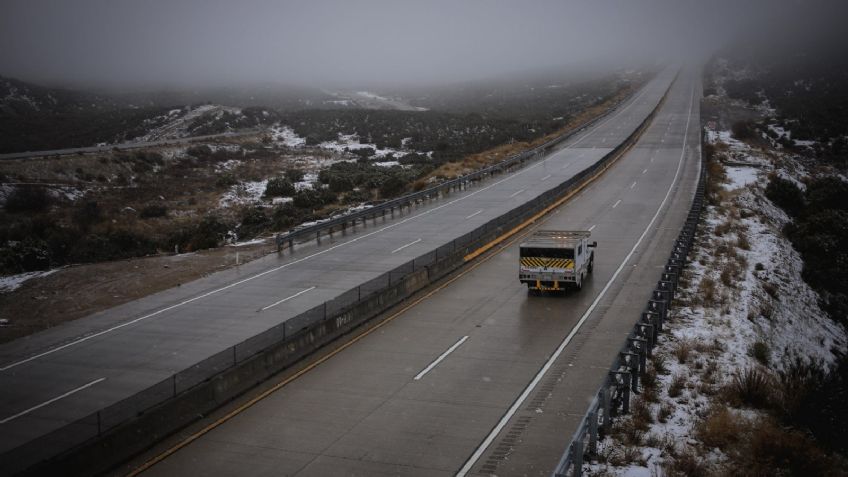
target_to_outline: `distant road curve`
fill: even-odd
[[[244,131],[223,133],[152,141],[144,142],[129,142],[125,143],[101,146],[91,146],[87,147],[50,150],[21,152],[0,154],[0,160],[5,160],[41,157],[59,155],[83,154],[87,153],[106,152],[115,149],[122,150],[126,150],[165,145],[187,143],[200,140],[210,139],[224,137],[236,137],[254,134],[262,131],[258,129]]]

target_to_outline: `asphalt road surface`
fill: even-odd
[[[251,474],[301,472],[305,475],[396,473],[456,473],[474,452],[590,303],[642,233],[675,177],[680,185],[654,225],[669,224],[668,238],[677,233],[686,211],[672,217],[671,211],[688,208],[696,165],[679,162],[687,112],[697,120],[697,103],[691,106],[693,79],[688,75],[678,80],[663,109],[641,142],[596,184],[562,209],[545,225],[552,228],[589,229],[600,243],[593,282],[582,293],[563,298],[528,297],[516,278],[517,256],[511,248],[502,251],[429,300],[416,307],[379,333],[368,337],[195,444],[152,469],[160,473],[233,474],[248,468]],[[0,350],[0,453],[125,398],[175,373],[438,247],[550,189],[603,156],[629,135],[655,107],[676,74],[668,69],[599,124],[567,141],[546,159],[421,208],[395,220],[288,254],[269,257],[1,346]],[[420,373],[453,346],[453,351],[425,374]],[[697,143],[697,127],[690,127],[688,137]],[[656,280],[656,274],[639,278],[647,284]],[[620,318],[632,324],[638,312]],[[618,296],[610,288],[604,300]],[[675,173],[678,162],[686,167]]]
[[[699,101],[701,91],[697,76],[685,71],[671,90],[668,99],[637,145],[591,187],[559,209],[538,228],[590,229],[597,243],[595,273],[581,292],[564,296],[530,296],[517,279],[517,240],[392,321],[149,469],[144,475],[236,475],[248,470],[253,475],[550,475],[598,389],[616,352],[643,309],[685,219],[696,187],[699,167]],[[582,141],[581,150],[606,145],[603,135]]]

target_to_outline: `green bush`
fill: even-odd
[[[804,206],[804,197],[802,192],[798,186],[793,182],[779,177],[774,177],[767,186],[765,192],[766,197],[779,207],[792,216],[797,215]]]
[[[337,199],[337,195],[328,189],[304,189],[295,193],[293,200],[293,205],[298,208],[305,209],[313,209],[334,203]]]
[[[287,179],[293,183],[299,182],[303,180],[305,176],[305,172],[299,169],[291,168],[286,170],[284,175]]]
[[[749,121],[739,121],[732,124],[731,128],[732,136],[739,140],[745,140],[756,136],[756,132],[754,124]]]
[[[69,253],[69,260],[78,263],[97,262],[143,256],[156,253],[157,249],[155,242],[142,235],[126,230],[112,230],[105,234],[91,234],[84,236],[75,243]]]
[[[230,173],[224,173],[219,175],[216,179],[216,186],[220,188],[228,188],[238,183],[238,181],[234,175]]]
[[[142,219],[150,218],[165,217],[167,214],[167,207],[163,205],[156,204],[152,204],[144,207],[141,211],[139,215]]]
[[[74,222],[81,230],[86,231],[92,226],[103,221],[103,214],[101,209],[96,201],[87,201],[74,211],[73,218]]]
[[[296,192],[294,185],[286,178],[282,176],[271,178],[268,182],[263,196],[270,197],[291,196],[295,194]]]
[[[242,211],[240,223],[237,230],[239,239],[250,239],[262,233],[270,226],[272,222],[266,214],[264,209],[260,207],[249,207]]]
[[[283,204],[276,207],[275,208],[272,213],[272,226],[275,231],[279,231],[288,229],[300,223],[302,215],[300,211],[291,204]]]
[[[386,198],[391,198],[400,195],[405,191],[408,184],[408,181],[398,175],[391,175],[381,184],[379,189],[381,197]]]
[[[19,186],[15,187],[11,193],[6,197],[5,210],[11,213],[32,212],[40,212],[45,210],[52,204],[52,198],[48,192],[42,187],[34,186]]]

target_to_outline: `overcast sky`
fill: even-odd
[[[302,82],[336,84],[347,82],[450,82],[589,61],[600,62],[667,60],[685,51],[690,57],[745,28],[761,28],[774,20],[770,16],[799,4],[793,1],[623,0],[556,0],[534,1],[470,0],[435,1],[369,0],[239,1],[203,0],[0,0],[0,75],[41,82],[64,82],[98,84],[181,84],[214,85],[256,82]]]

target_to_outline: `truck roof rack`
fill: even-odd
[[[592,234],[588,231],[569,231],[547,230],[538,230],[526,239],[526,241],[519,246],[557,246],[561,247],[572,246],[577,243],[580,239],[586,239]]]

